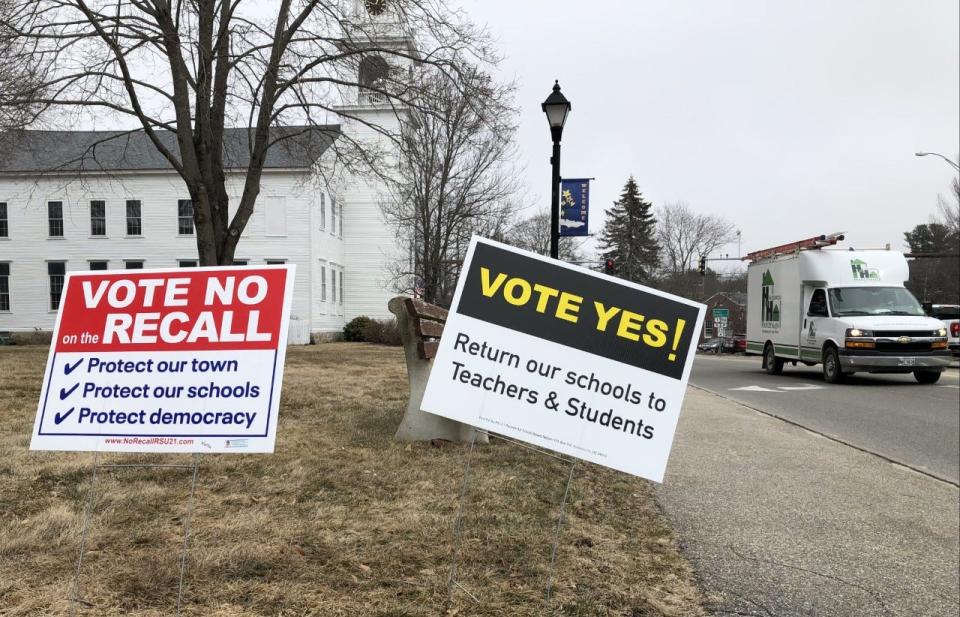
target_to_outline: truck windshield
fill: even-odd
[[[846,287],[848,288],[829,288],[829,298],[833,316],[882,315],[902,315],[921,316],[925,315],[922,306],[909,291],[901,287]]]

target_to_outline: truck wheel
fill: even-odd
[[[841,383],[844,379],[844,375],[841,369],[839,358],[836,348],[831,346],[826,348],[823,353],[823,375],[826,382],[832,384]]]
[[[913,373],[916,381],[922,384],[934,384],[940,379],[941,373],[938,371],[914,371]]]
[[[763,367],[766,373],[772,375],[778,375],[782,373],[784,361],[776,357],[774,346],[771,344],[767,344],[764,351],[763,360]]]

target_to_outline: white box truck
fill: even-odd
[[[770,374],[781,374],[785,362],[810,366],[821,364],[825,381],[835,383],[856,372],[885,373],[913,373],[917,381],[924,384],[934,384],[950,363],[946,329],[941,321],[926,316],[922,306],[904,286],[910,272],[903,253],[886,250],[845,250],[825,248],[844,238],[836,233],[832,236],[822,236],[748,254],[747,354],[763,354],[763,369]]]

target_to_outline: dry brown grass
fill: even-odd
[[[184,614],[220,616],[422,616],[444,614],[455,515],[467,447],[398,444],[391,439],[407,399],[406,376],[400,349],[359,344],[332,344],[289,349],[275,455],[207,455],[202,458],[192,526]],[[29,452],[28,447],[46,349],[25,347],[0,350],[0,615],[66,615],[93,459],[89,453]],[[554,606],[558,615],[595,616],[701,615],[700,598],[688,566],[679,555],[671,529],[657,510],[648,483],[589,464],[579,463],[558,558]],[[470,489],[465,505],[459,579],[467,592],[457,589],[449,615],[542,615],[551,536],[567,473],[564,463],[502,441],[474,449]],[[82,579],[82,596],[93,605],[79,608],[79,615],[171,615],[175,604],[179,552],[189,486],[187,470],[140,469],[101,471]],[[190,462],[187,456],[101,455],[101,461]]]

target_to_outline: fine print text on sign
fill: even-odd
[[[136,452],[273,452],[294,276],[294,265],[241,268],[233,267],[68,273],[54,332],[30,449]]]
[[[656,481],[662,481],[705,312],[704,305],[475,237],[469,249],[422,405],[423,410]]]

